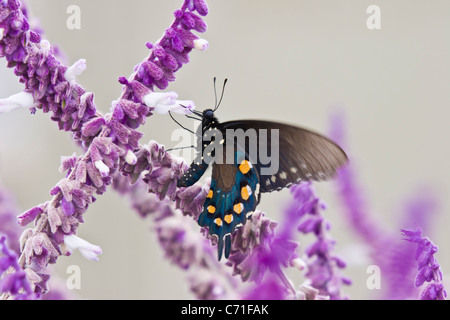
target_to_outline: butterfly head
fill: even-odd
[[[193,111],[194,114],[199,117],[199,120],[201,120],[203,124],[203,126],[219,122],[215,116],[214,111],[213,109],[206,109],[201,112],[197,111]]]
[[[202,121],[202,125],[204,129],[204,130],[218,123],[218,119],[215,117],[213,109],[205,109],[202,113],[202,117],[201,115]]]
[[[210,109],[205,109],[202,114],[202,118],[206,120],[213,120],[214,118],[214,110]]]

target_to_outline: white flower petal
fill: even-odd
[[[9,112],[15,109],[22,108],[30,108],[34,106],[35,105],[33,97],[31,93],[25,92],[23,91],[17,94],[16,94],[4,99],[0,99],[0,114]]]
[[[125,155],[125,160],[128,164],[133,165],[135,165],[137,161],[137,158],[135,154],[130,150],[128,150],[126,156]]]
[[[109,167],[104,163],[100,160],[94,162],[95,166],[98,169],[102,176],[106,176],[109,175],[110,171]]]
[[[47,56],[50,51],[51,47],[50,42],[47,40],[46,39],[42,39],[40,43],[40,46],[42,51],[45,57],[46,56]]]
[[[300,258],[295,258],[290,261],[291,265],[299,270],[304,270],[307,266],[307,264]]]
[[[96,246],[97,247],[93,250],[86,249],[80,248],[79,250],[82,255],[88,260],[93,261],[98,261],[99,259],[98,255],[103,253],[100,247]]]
[[[195,106],[193,102],[189,100],[177,100],[178,95],[174,92],[152,92],[145,96],[143,100],[146,105],[155,109],[152,111],[159,114],[168,114],[169,111],[174,113],[183,114],[191,114]]]
[[[0,28],[0,42],[3,38],[5,29],[4,28]]]
[[[208,49],[209,45],[208,41],[200,38],[193,41],[194,43],[194,48],[198,50],[203,51],[207,49]]]
[[[102,250],[98,245],[94,245],[83,239],[74,235],[64,235],[64,244],[70,253],[77,249],[78,249],[83,256],[87,259],[93,261],[98,261],[98,254],[102,254]]]
[[[187,100],[182,101],[180,100],[176,100],[176,101],[169,109],[170,111],[179,114],[191,114],[192,112],[195,108],[193,101]]]
[[[143,97],[143,102],[149,107],[153,107],[155,108],[159,106],[159,107],[168,106],[174,104],[178,96],[175,92],[171,91],[173,92],[152,92]]]
[[[82,72],[86,70],[87,67],[85,59],[80,59],[67,69],[64,75],[65,79],[69,82],[71,82],[75,80]]]

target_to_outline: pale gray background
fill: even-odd
[[[317,1],[209,0],[210,13],[206,18],[209,28],[202,36],[210,42],[209,51],[192,53],[190,63],[177,72],[177,81],[169,86],[183,98],[194,100],[200,109],[213,104],[212,77],[230,80],[218,115],[221,120],[253,117],[294,123],[327,133],[330,113],[338,106],[347,113],[351,149],[360,172],[359,177],[367,191],[373,209],[388,228],[395,231],[402,201],[423,183],[436,191],[442,202],[439,216],[435,218],[433,239],[440,247],[438,258],[447,274],[450,270],[449,226],[450,150],[449,104],[450,62],[450,2],[446,0],[346,1],[322,0]],[[173,11],[180,7],[182,0],[32,1],[33,14],[40,18],[49,41],[63,47],[71,63],[86,57],[88,68],[78,80],[86,89],[95,93],[96,108],[106,113],[122,89],[116,78],[130,75],[134,66],[147,56],[146,42],[157,40],[173,19]],[[82,289],[78,293],[84,298],[150,298],[167,299],[190,298],[184,273],[164,260],[148,221],[142,221],[114,191],[110,190],[93,205],[85,216],[87,222],[79,228],[79,235],[102,247],[104,252],[97,263],[85,261],[77,252],[70,258],[59,258],[57,269],[63,278],[67,265],[78,264],[82,271]],[[61,156],[81,151],[72,143],[68,133],[59,132],[47,114],[30,115],[26,109],[0,116],[0,176],[3,184],[14,191],[23,210],[49,199],[49,189],[63,177],[58,171]],[[352,262],[351,252],[357,252],[357,238],[353,237],[342,218],[332,183],[321,183],[317,191],[329,205],[326,215],[333,223],[332,235],[339,241],[336,250]],[[167,117],[155,117],[146,122],[144,142],[153,139],[171,146],[170,133],[178,127]],[[346,290],[355,300],[372,296],[365,284],[365,264],[351,264],[345,273],[354,279],[354,285]],[[276,219],[290,193],[285,191],[264,196],[260,208]],[[18,92],[21,87],[10,71],[4,72],[2,60],[0,93],[2,97]],[[368,30],[366,9],[371,3],[381,6],[382,30]],[[73,3],[81,7],[81,30],[68,30],[66,8]]]

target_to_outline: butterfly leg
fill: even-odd
[[[178,150],[190,148],[195,148],[195,146],[193,145],[189,146],[179,147],[174,148],[166,149],[167,153],[169,151]]]

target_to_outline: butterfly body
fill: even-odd
[[[243,120],[220,123],[214,115],[214,110],[208,109],[198,114],[202,119],[201,134],[198,142],[201,147],[194,161],[178,182],[178,187],[187,187],[199,180],[209,166],[207,156],[217,156],[222,151],[222,161],[212,162],[211,186],[198,221],[200,226],[208,227],[209,233],[217,238],[219,261],[224,251],[227,259],[231,249],[231,237],[236,228],[244,225],[259,203],[261,193],[280,190],[293,184],[309,180],[326,180],[335,174],[337,168],[343,165],[347,161],[347,157],[340,147],[325,137],[302,128],[276,122],[252,120]],[[228,132],[253,133],[240,140],[229,137]],[[212,143],[222,147],[205,154]],[[273,163],[267,162],[268,149],[276,165],[274,172]],[[206,133],[211,133],[212,139],[203,139]],[[256,150],[256,155],[251,151]]]

